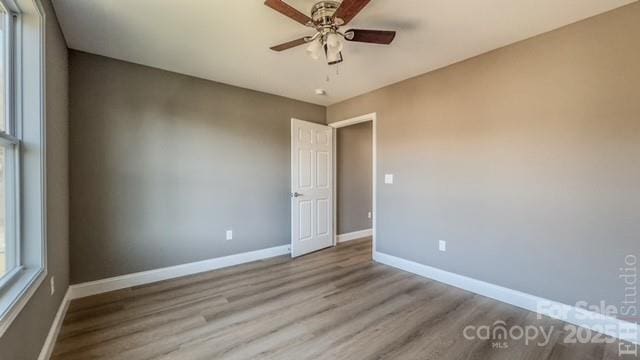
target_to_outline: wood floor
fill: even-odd
[[[370,241],[366,239],[351,242],[293,260],[287,257],[280,257],[188,277],[141,286],[76,300],[71,303],[54,350],[53,359],[164,359],[434,359],[438,360],[451,359],[618,359],[617,344],[564,344],[563,323],[546,318],[539,320],[535,314],[455,288],[372,262]],[[506,344],[492,340],[466,340],[462,333],[467,325],[491,325],[500,320],[508,325],[531,325],[556,328],[547,346],[525,345],[524,340],[508,340]]]

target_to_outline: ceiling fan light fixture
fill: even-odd
[[[330,63],[335,63],[337,60],[338,62],[339,56],[338,58],[339,53],[337,52],[329,52],[328,50],[327,57],[327,62]]]
[[[342,53],[340,52],[327,52],[327,61],[328,65],[334,65],[342,62],[343,60]]]
[[[333,65],[343,61],[342,52],[345,41],[354,42],[389,45],[395,39],[396,31],[357,29],[350,29],[345,32],[340,32],[340,27],[348,24],[372,0],[316,0],[311,10],[311,16],[302,13],[286,3],[285,0],[265,0],[265,5],[293,20],[315,30],[314,35],[301,38],[271,47],[272,50],[280,52],[307,43],[307,52],[313,59],[317,60],[324,55],[329,65]]]
[[[330,32],[327,36],[326,41],[327,48],[332,50],[338,52],[342,51],[343,47],[343,42],[341,38],[338,34],[334,32]]]
[[[322,54],[323,46],[320,40],[316,40],[312,40],[306,50],[310,57],[315,60],[318,60]]]
[[[343,41],[341,37],[338,33],[334,32],[329,32],[326,36],[324,40],[325,45],[324,45],[327,62],[330,65],[336,64],[342,62],[342,57],[341,52],[343,48]]]

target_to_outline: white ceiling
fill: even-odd
[[[373,0],[348,27],[354,28],[398,30],[398,34],[393,44],[389,46],[347,43],[344,51],[345,61],[337,69],[307,57],[304,46],[280,53],[269,51],[270,46],[310,34],[309,29],[264,6],[262,0],[53,0],[69,48],[75,49],[207,79],[320,104],[327,105],[403,80],[627,4],[636,0]],[[287,0],[292,5],[307,14],[315,0]],[[327,96],[314,95],[315,88],[327,89]]]

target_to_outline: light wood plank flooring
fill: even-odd
[[[54,351],[53,359],[127,359],[295,359],[548,359],[617,359],[617,344],[563,344],[563,323],[546,318],[541,320],[533,313],[379,264],[371,262],[371,242],[367,238],[292,260],[285,256],[187,277],[121,290],[72,301]],[[554,326],[556,330],[547,346],[525,345],[524,341],[509,340],[506,348],[498,349],[492,340],[466,340],[462,332],[467,325],[491,325],[500,320],[512,325]]]

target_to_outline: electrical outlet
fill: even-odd
[[[55,278],[53,275],[50,279],[50,294],[53,295],[54,295],[55,291]]]
[[[232,240],[233,238],[233,231],[231,230],[227,230],[226,233],[226,240]]]
[[[367,214],[369,220],[370,219],[372,218],[372,212],[368,212],[368,216]]]
[[[446,241],[442,240],[439,240],[439,251],[446,252]]]

